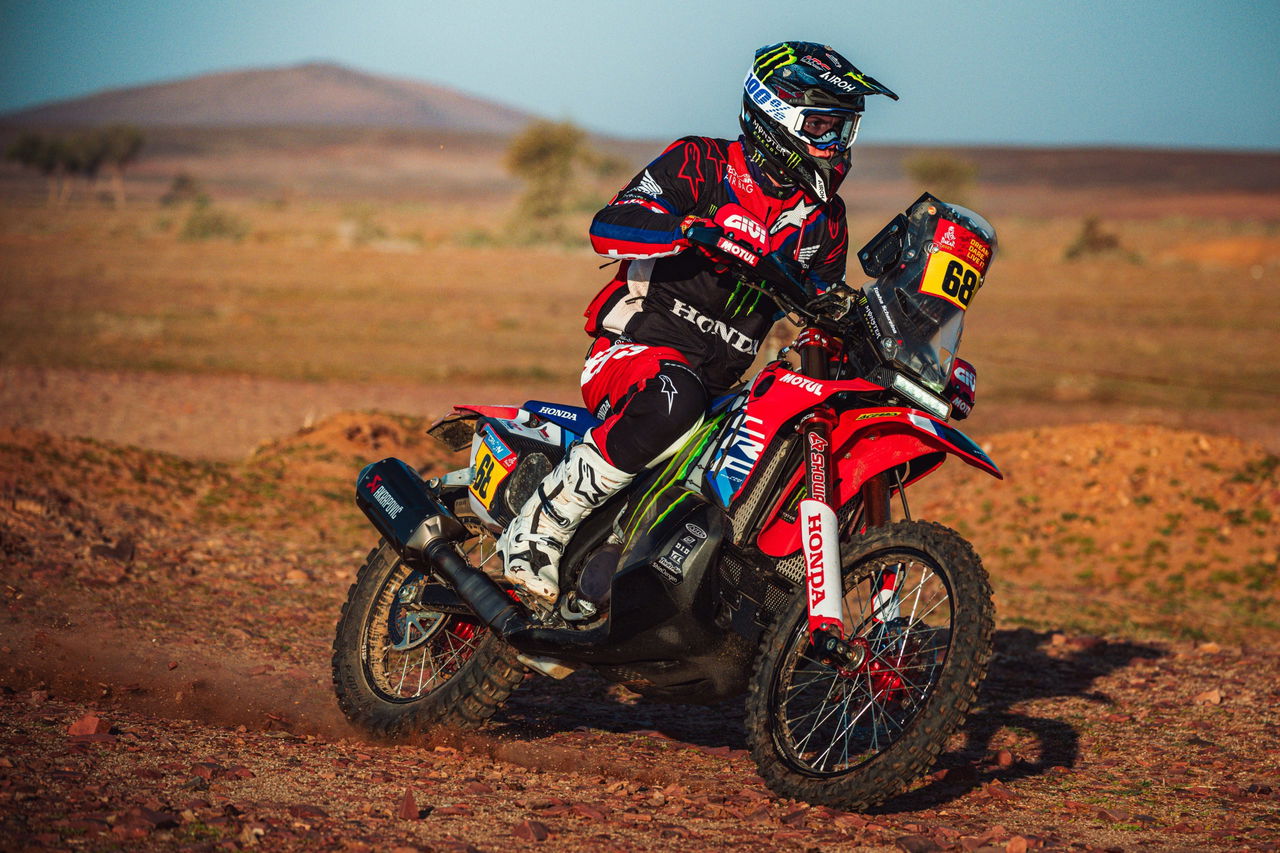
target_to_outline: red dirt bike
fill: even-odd
[[[425,481],[394,457],[366,467],[357,478],[357,503],[384,538],[360,570],[338,624],[332,667],[338,700],[350,721],[379,737],[405,740],[434,725],[478,725],[494,713],[531,669],[557,678],[584,667],[649,698],[707,704],[746,694],[746,735],[761,776],[779,795],[850,809],[865,808],[898,792],[927,771],[972,704],[990,656],[994,611],[986,572],[971,546],[952,529],[910,518],[904,490],[952,456],[999,478],[995,465],[975,443],[947,424],[949,382],[972,383],[972,370],[954,357],[966,309],[981,284],[995,247],[995,232],[981,216],[926,195],[887,225],[858,255],[871,281],[859,291],[840,286],[812,299],[785,258],[765,256],[750,270],[764,291],[803,328],[795,342],[800,368],[781,358],[767,365],[748,385],[715,401],[702,424],[673,456],[656,464],[582,523],[561,559],[561,600],[554,612],[536,612],[520,601],[494,560],[493,541],[568,448],[597,422],[584,409],[536,401],[519,407],[460,406],[430,432],[454,450],[471,447],[471,467]],[[891,521],[891,499],[901,499],[905,520]]]

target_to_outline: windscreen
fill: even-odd
[[[960,342],[966,308],[980,288],[997,246],[993,227],[974,211],[930,199],[922,199],[907,212],[907,232],[899,262],[883,275],[863,288],[878,329],[880,353],[889,362],[941,394],[949,379],[952,361]]]

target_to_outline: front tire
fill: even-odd
[[[522,681],[526,669],[516,660],[516,652],[469,613],[444,612],[429,607],[431,588],[440,588],[440,581],[405,564],[385,541],[368,556],[348,594],[337,627],[332,662],[334,687],[341,710],[354,725],[378,738],[401,742],[435,726],[476,727],[488,719]]]
[[[803,590],[766,632],[752,679],[747,705],[747,736],[755,762],[768,787],[783,796],[851,810],[864,809],[895,794],[926,772],[962,722],[975,697],[991,654],[993,607],[987,574],[971,545],[951,529],[927,522],[900,522],[873,530],[849,544],[843,557],[845,636],[855,653],[841,665],[820,660],[809,640]]]

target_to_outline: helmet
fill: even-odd
[[[746,149],[751,159],[782,187],[802,186],[823,202],[830,200],[849,167],[849,150],[857,131],[867,94],[885,94],[897,101],[897,95],[874,79],[866,76],[832,48],[814,43],[790,41],[759,48],[745,82],[743,108],[740,119]]]

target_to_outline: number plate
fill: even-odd
[[[920,292],[942,298],[966,310],[973,296],[981,286],[985,270],[990,257],[990,247],[974,234],[958,224],[942,219],[937,226],[933,242],[935,249],[929,260],[920,288]]]
[[[473,477],[469,490],[486,509],[490,508],[500,485],[516,465],[516,456],[487,425],[481,433],[482,441],[473,464]]]

